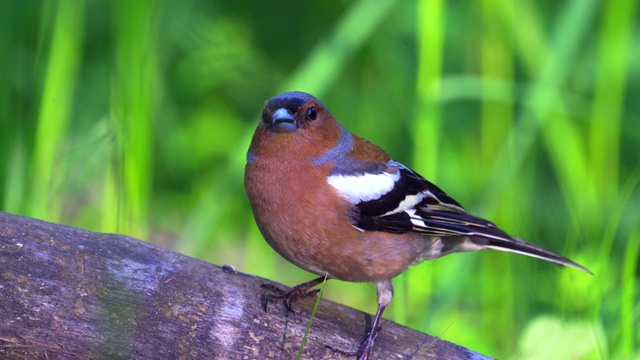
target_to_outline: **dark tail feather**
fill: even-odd
[[[413,231],[426,234],[445,237],[450,236],[464,236],[464,242],[469,242],[477,247],[468,247],[463,244],[449,241],[449,249],[445,249],[444,254],[457,251],[470,251],[484,249],[491,249],[520,254],[542,259],[563,266],[570,266],[593,275],[593,273],[584,267],[566,258],[537,245],[512,237],[488,221],[471,215],[465,212],[457,212],[446,210],[420,209],[416,214],[420,215],[416,219],[424,222],[425,226],[414,226]]]
[[[486,248],[525,255],[541,259],[563,266],[570,266],[593,275],[591,271],[584,267],[566,258],[535,244],[516,238],[512,237],[508,239],[485,238],[483,242],[488,240],[488,244],[485,244]]]

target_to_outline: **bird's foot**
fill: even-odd
[[[260,299],[263,309],[267,312],[267,306],[269,302],[282,301],[287,311],[293,312],[292,304],[300,298],[317,294],[320,290],[309,290],[313,287],[317,285],[324,280],[324,276],[320,278],[316,279],[309,282],[298,285],[287,291],[279,289],[279,288],[272,284],[262,284],[262,288],[267,290],[267,292],[262,294]]]
[[[325,346],[332,351],[340,354],[344,356],[355,357],[356,355],[358,360],[368,360],[375,341],[378,335],[380,328],[371,331],[361,343],[358,348],[355,352],[346,351],[329,346]]]

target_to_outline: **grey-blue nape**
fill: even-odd
[[[313,163],[315,167],[320,166],[325,163],[337,160],[343,157],[353,149],[353,139],[352,134],[339,124],[341,130],[340,134],[340,138],[337,144],[333,147],[325,152],[321,155],[313,158]]]

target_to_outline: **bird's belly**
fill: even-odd
[[[299,267],[316,274],[347,281],[368,282],[388,280],[398,275],[411,265],[416,262],[427,245],[422,239],[416,239],[410,236],[377,232],[362,232],[343,220],[335,212],[323,213],[316,212],[312,219],[297,219],[299,227],[277,226],[288,223],[279,221],[275,223],[262,220],[256,217],[259,227],[268,243],[282,256]],[[290,218],[293,214],[289,214],[285,209],[280,209],[280,215]]]
[[[422,240],[411,235],[358,230],[350,223],[349,210],[352,206],[330,186],[312,186],[326,181],[326,176],[304,169],[274,169],[266,167],[265,172],[269,181],[266,185],[260,178],[245,177],[245,183],[257,224],[267,242],[281,255],[289,261],[306,270],[322,276],[348,281],[379,281],[391,279],[399,274],[418,259],[427,244]],[[291,174],[295,174],[295,181],[291,181]]]

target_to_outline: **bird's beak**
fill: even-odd
[[[273,113],[271,123],[271,127],[277,132],[295,132],[297,129],[297,125],[293,116],[284,108],[280,108]]]

